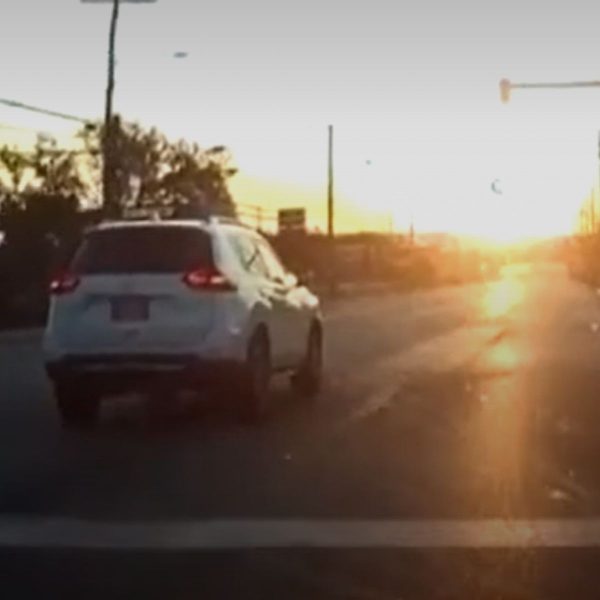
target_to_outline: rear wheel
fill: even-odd
[[[239,387],[239,413],[243,420],[253,422],[261,420],[264,416],[267,410],[271,372],[270,349],[269,342],[266,332],[259,330],[252,336],[248,346],[247,355]]]
[[[70,428],[89,428],[94,426],[97,422],[99,414],[100,402],[99,396],[84,392],[77,388],[75,383],[55,383],[55,395],[58,409],[63,425]]]
[[[296,393],[307,398],[314,398],[320,390],[322,379],[323,353],[322,349],[323,343],[323,338],[321,328],[317,325],[313,325],[308,336],[305,356],[301,365],[297,372],[292,376],[291,381],[292,387]]]

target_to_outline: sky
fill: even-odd
[[[565,91],[515,90],[509,105],[500,104],[498,82],[503,77],[528,82],[600,79],[600,6],[587,0],[422,1],[290,0],[224,0],[212,3],[193,0],[159,0],[154,4],[123,4],[119,26],[115,110],[126,118],[157,126],[172,138],[185,137],[206,146],[225,143],[232,151],[240,171],[231,184],[238,203],[263,205],[267,209],[306,205],[311,225],[325,228],[327,124],[335,125],[336,227],[341,230],[393,227],[403,232],[413,220],[417,230],[465,233],[501,240],[571,231],[580,204],[598,181],[598,131],[600,127],[600,88]],[[76,0],[0,0],[0,58],[2,81],[0,96],[90,118],[100,118],[103,111],[110,4],[86,4]],[[0,142],[22,143],[37,130],[68,138],[72,125],[55,119],[0,106]],[[491,183],[497,179],[501,194],[491,192]],[[188,53],[185,59],[174,58],[176,52]]]

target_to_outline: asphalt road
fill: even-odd
[[[135,596],[293,598],[487,598],[598,597],[600,548],[600,400],[600,307],[598,295],[569,279],[560,264],[508,268],[499,281],[399,295],[391,293],[340,301],[326,306],[327,379],[322,395],[311,405],[292,397],[284,380],[275,383],[269,419],[259,427],[242,426],[217,407],[224,398],[189,399],[159,415],[146,413],[142,399],[132,397],[106,402],[100,425],[94,432],[72,433],[60,428],[42,368],[36,334],[0,337],[0,565],[0,578],[20,593]]]

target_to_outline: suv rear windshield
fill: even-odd
[[[73,272],[83,274],[154,273],[183,272],[194,268],[212,266],[213,260],[211,240],[208,234],[196,228],[156,226],[137,227],[122,227],[98,231],[88,234],[75,254],[71,266]]]

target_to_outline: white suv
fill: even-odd
[[[213,383],[227,384],[242,413],[251,418],[264,413],[270,376],[275,372],[290,372],[294,389],[309,397],[319,390],[322,366],[323,327],[318,298],[285,269],[267,240],[255,231],[230,220],[212,218],[206,221],[127,221],[101,224],[89,230],[66,270],[52,281],[50,311],[43,344],[47,373],[53,382],[60,415],[66,424],[89,425],[96,420],[102,396],[129,390],[169,390],[174,388],[204,386]]]

